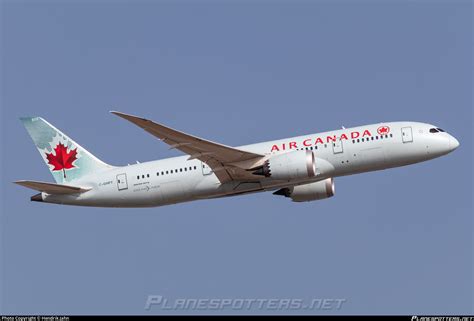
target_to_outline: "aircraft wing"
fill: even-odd
[[[256,154],[210,141],[188,134],[184,133],[163,125],[159,124],[147,119],[115,111],[110,112],[133,123],[168,144],[172,147],[190,155],[189,159],[198,159],[207,164],[213,171],[220,181],[222,183],[234,180],[259,180],[255,176],[243,169],[231,164],[247,161],[254,159],[257,160],[262,159],[265,155]]]
[[[67,185],[43,182],[22,180],[20,181],[16,181],[13,183],[42,192],[49,194],[72,194],[83,193],[91,189],[89,188],[84,188]]]

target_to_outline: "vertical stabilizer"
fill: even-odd
[[[81,178],[89,174],[111,168],[111,166],[101,161],[70,138],[56,128],[40,117],[23,117],[20,118],[27,130],[44,161],[58,184],[70,182]]]

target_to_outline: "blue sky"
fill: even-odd
[[[408,314],[473,313],[472,128],[472,3],[468,1],[274,1],[129,1],[1,1],[1,226],[1,313],[141,314],[170,313],[156,308],[144,310],[148,294],[174,298],[341,298],[346,300],[340,311],[295,311],[299,313],[387,313]],[[458,138],[462,146],[450,155],[412,166],[336,179],[336,196],[329,200],[299,204],[267,193],[190,203],[151,209],[96,209],[42,204],[28,201],[33,192],[10,183],[19,179],[53,181],[18,117],[41,115],[105,162],[118,165],[180,155],[153,137],[107,112],[111,109],[144,116],[187,132],[231,146],[383,121],[411,120],[437,124]],[[262,310],[251,313],[276,313]]]

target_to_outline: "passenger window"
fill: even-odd
[[[138,174],[137,179],[140,179],[140,176]]]
[[[197,166],[194,166],[194,170],[198,169],[197,168]]]
[[[147,178],[151,177],[150,176],[150,174],[147,174]]]
[[[361,142],[360,141],[360,139],[357,139],[357,143]]]

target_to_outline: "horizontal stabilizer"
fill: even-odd
[[[85,188],[79,187],[52,183],[33,181],[28,181],[23,180],[19,181],[16,181],[13,183],[42,192],[49,194],[71,194],[84,193],[92,188]]]

